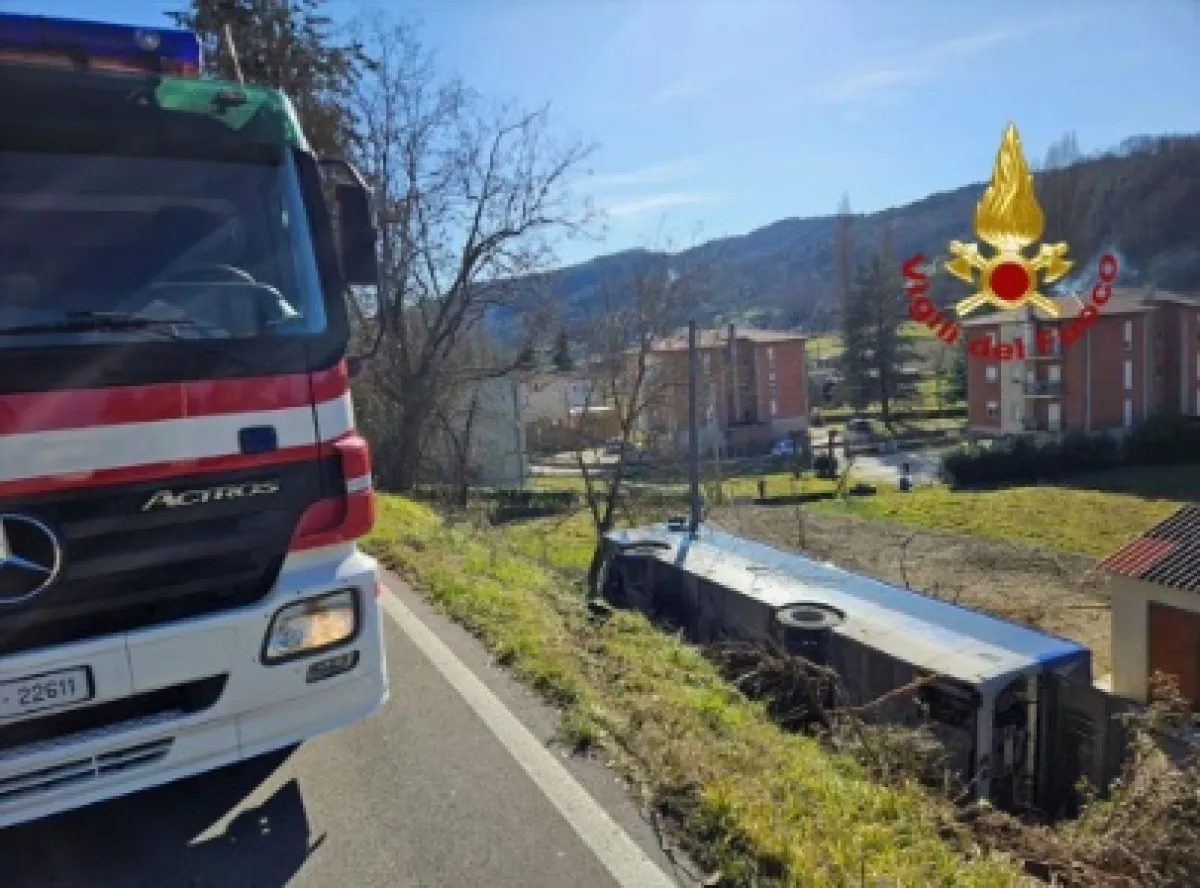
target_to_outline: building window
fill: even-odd
[[[1200,380],[1200,351],[1196,355],[1196,376],[1197,380]]]
[[[1061,382],[1061,365],[1050,365],[1048,368],[1048,381],[1055,383]]]
[[[986,405],[986,414],[988,418],[995,418],[998,416],[999,410],[997,402],[993,401],[988,401]]]
[[[1123,426],[1127,428],[1133,425],[1133,403],[1132,399],[1126,398],[1123,402]]]
[[[768,347],[766,351],[768,363],[769,367],[774,368],[775,364],[775,352],[773,347]]]
[[[773,385],[776,381],[776,373],[772,370],[768,375],[769,382]]]
[[[1124,362],[1124,373],[1123,377],[1124,389],[1130,392],[1133,388],[1133,361],[1127,358]]]
[[[1125,320],[1123,327],[1123,341],[1125,350],[1131,350],[1133,343],[1133,322],[1130,320]]]
[[[997,365],[989,365],[986,369],[986,380],[989,382],[996,382],[998,378],[998,369]]]
[[[711,372],[711,354],[706,352],[702,354],[702,361],[703,371],[706,375]]]
[[[777,415],[778,411],[778,405],[776,399],[770,399],[770,414],[773,416]]]

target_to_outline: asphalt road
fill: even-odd
[[[923,450],[900,451],[887,454],[859,454],[854,459],[854,473],[871,480],[897,484],[905,462],[909,465],[910,476],[914,484],[925,484],[937,482],[942,450],[927,449]],[[844,451],[842,455],[844,461],[845,457]]]
[[[108,886],[162,888],[275,888],[282,886],[336,886],[340,888],[561,888],[649,888],[653,885],[695,885],[689,869],[673,865],[611,770],[546,746],[553,733],[554,715],[490,664],[479,644],[390,577],[396,597],[386,619],[392,700],[384,710],[359,725],[316,739],[294,750],[31,824],[0,831],[0,884],[7,888]]]

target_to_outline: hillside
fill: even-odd
[[[1088,269],[1101,249],[1116,250],[1123,260],[1122,279],[1182,290],[1200,289],[1200,136],[1134,137],[1114,150],[1063,169],[1036,175],[1038,194],[1047,217],[1046,239],[1068,236],[1078,270]],[[823,330],[835,327],[834,215],[784,219],[741,236],[712,241],[674,255],[637,251],[620,252],[549,273],[528,282],[544,295],[547,286],[570,317],[581,318],[600,310],[601,299],[620,298],[621,280],[639,263],[668,261],[681,269],[698,262],[712,267],[711,296],[701,315],[702,322],[737,320],[761,326],[781,326]],[[901,207],[854,216],[852,232],[855,253],[860,259],[878,246],[885,222],[890,224],[898,258],[920,251],[929,256],[944,256],[949,239],[971,240],[974,206],[986,183],[978,182]]]

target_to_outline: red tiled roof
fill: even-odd
[[[1200,505],[1188,504],[1150,529],[1140,537],[1127,543],[1117,551],[1100,562],[1100,567],[1108,572],[1183,590],[1200,591]]]

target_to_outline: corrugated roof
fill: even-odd
[[[1100,567],[1108,572],[1187,591],[1200,591],[1200,505],[1188,504],[1100,562]]]
[[[806,601],[823,603],[841,610],[848,618],[835,631],[911,665],[980,686],[1002,685],[1016,676],[1040,670],[1052,664],[1075,660],[1090,662],[1090,650],[1079,643],[929,595],[895,586],[833,565],[737,537],[710,526],[702,526],[698,538],[689,542],[686,533],[671,532],[661,525],[611,533],[610,538],[620,543],[650,540],[669,543],[671,549],[650,549],[647,554],[729,589],[739,591],[773,608]]]

